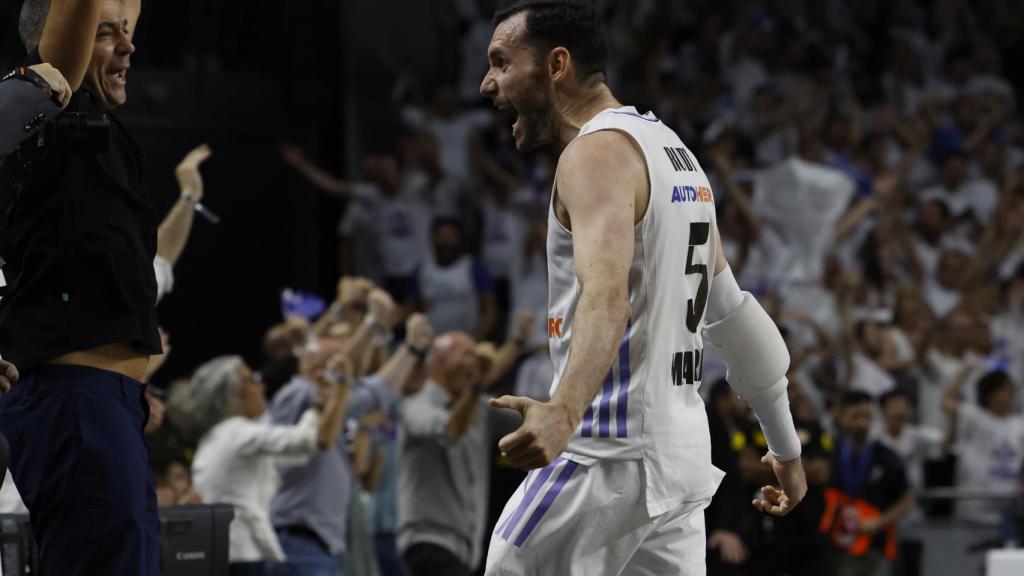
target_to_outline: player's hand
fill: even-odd
[[[41,76],[49,85],[51,89],[51,95],[59,102],[61,107],[65,108],[69,102],[72,91],[67,81],[60,71],[47,63],[42,63],[28,67]]]
[[[19,374],[15,365],[0,358],[0,393],[6,393],[10,391],[11,387],[19,378]]]
[[[553,402],[540,402],[529,398],[506,395],[489,401],[491,407],[517,410],[523,417],[523,424],[515,431],[503,437],[498,443],[503,457],[507,458],[512,466],[524,469],[541,468],[549,464],[564,451],[575,429],[569,408],[561,404]]]
[[[199,171],[199,166],[213,154],[208,145],[204,143],[189,152],[176,167],[175,173],[182,197],[190,197],[197,202],[202,200],[204,190],[202,177]]]
[[[707,546],[710,549],[718,549],[721,555],[723,562],[730,565],[741,565],[745,563],[749,556],[748,550],[738,535],[734,532],[723,530],[716,530],[710,535]]]
[[[777,461],[771,454],[767,454],[761,459],[762,463],[771,465],[782,489],[781,491],[773,486],[766,486],[762,487],[763,499],[754,499],[752,505],[764,513],[782,517],[788,514],[803,500],[807,490],[806,479],[800,457],[784,462]]]

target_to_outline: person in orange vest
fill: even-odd
[[[913,508],[914,494],[908,483],[904,464],[897,454],[870,436],[875,404],[874,399],[862,391],[849,391],[842,399],[837,423],[841,436],[833,455],[830,485],[826,492],[826,503],[819,527],[830,539],[833,545],[833,576],[876,576],[883,573],[887,564],[896,556],[895,523]]]

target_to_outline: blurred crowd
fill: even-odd
[[[622,102],[653,112],[683,137],[713,181],[724,248],[742,287],[758,295],[782,329],[791,353],[790,394],[810,487],[808,499],[789,518],[765,518],[749,504],[773,475],[761,458],[767,446],[748,407],[726,386],[724,366],[709,347],[703,373],[715,464],[728,474],[707,515],[709,575],[918,574],[921,550],[914,531],[932,518],[953,516],[999,542],[1018,539],[1024,471],[1024,140],[1020,111],[1020,79],[1009,74],[1024,47],[1024,13],[1009,0],[705,1],[603,0],[610,38],[609,84]],[[263,335],[264,358],[216,357],[167,389],[165,419],[158,392],[152,392],[151,453],[160,506],[223,501],[234,505],[231,562],[273,574],[426,575],[475,573],[501,506],[522,477],[496,455],[496,440],[517,418],[488,408],[486,397],[507,391],[546,400],[553,370],[547,351],[546,225],[557,151],[515,152],[510,119],[484,105],[478,94],[496,1],[434,1],[441,73],[392,103],[401,123],[389,150],[364,155],[357,174],[339,178],[295,145],[282,144],[280,158],[307,182],[341,201],[339,286],[328,302],[289,291],[282,299],[282,320]],[[928,497],[942,487],[955,488],[952,500]]]

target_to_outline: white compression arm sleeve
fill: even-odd
[[[739,291],[730,269],[726,268],[712,282],[709,298],[708,319],[716,318],[705,325],[704,335],[715,347],[727,365],[727,380],[734,390],[747,400],[758,419],[768,444],[769,451],[778,461],[787,461],[801,456],[801,446],[789,407],[787,373],[790,360],[787,348],[775,323],[751,294]]]
[[[726,266],[721,272],[714,276],[708,299],[706,322],[709,324],[717,322],[739,308],[743,302],[743,295],[730,267]]]

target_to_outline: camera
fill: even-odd
[[[29,170],[32,164],[43,157],[49,151],[59,147],[97,153],[105,152],[109,145],[110,120],[106,114],[88,114],[77,112],[64,112],[53,120],[42,123],[35,136],[24,142],[7,160],[23,172]]]
[[[43,129],[44,138],[49,138],[50,142],[44,142],[45,147],[64,145],[79,148],[86,148],[95,152],[104,152],[108,149],[110,125],[109,118],[106,114],[91,115],[75,112],[66,112],[58,116],[56,120]]]

